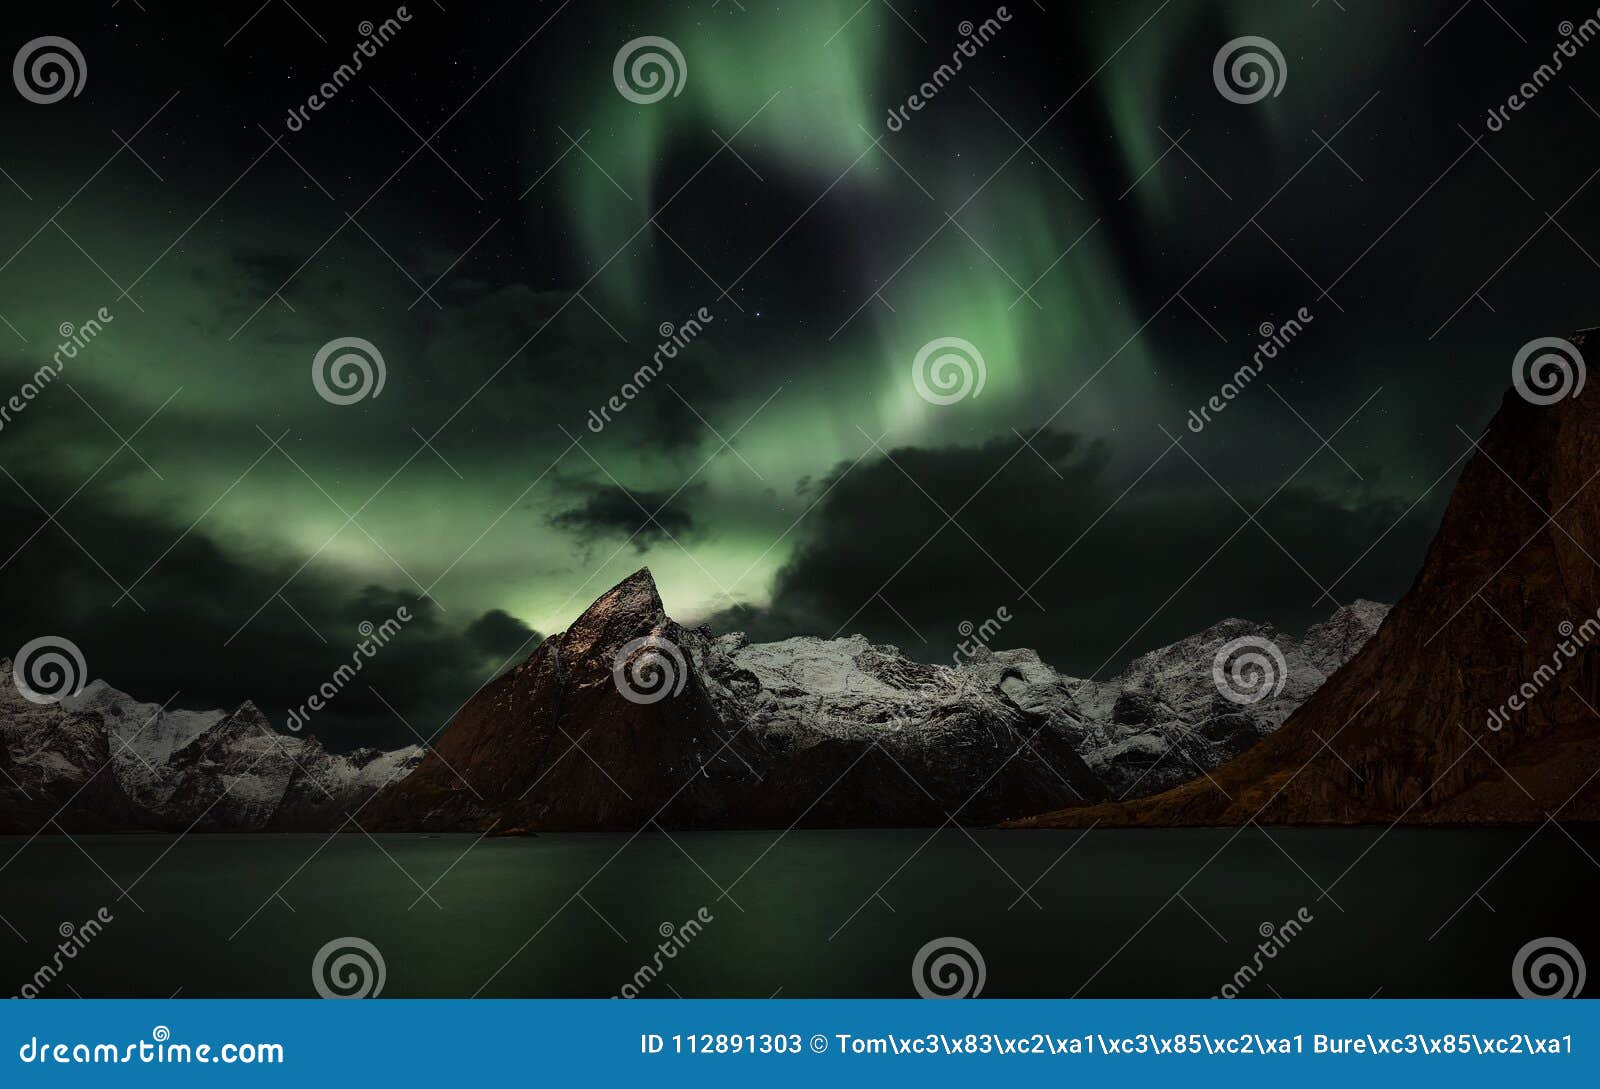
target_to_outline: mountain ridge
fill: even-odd
[[[1151,769],[1173,750],[1202,765],[1229,756],[1266,734],[1380,622],[1386,606],[1358,601],[1295,641],[1265,626],[1235,619],[1137,660],[1180,657],[1181,705],[1160,721],[1124,720],[1116,706],[1131,680],[1092,682],[1060,675],[1031,651],[980,651],[958,666],[927,665],[857,636],[828,640],[803,636],[753,645],[740,632],[720,636],[670,620],[648,569],[640,569],[598,599],[568,631],[548,636],[527,660],[480,690],[460,711],[414,774],[386,788],[370,809],[379,826],[395,829],[553,830],[662,827],[885,826],[996,822],[1052,798],[1090,801],[1133,788],[1145,775],[1188,777],[1181,764]],[[1212,686],[1213,657],[1225,634],[1267,640],[1269,632],[1286,642],[1286,695],[1268,704],[1227,702]],[[1172,677],[1139,677],[1140,691],[1159,696],[1173,687]],[[1105,698],[1087,715],[1074,710],[1086,690]],[[1213,734],[1188,747],[1176,738],[1219,724]],[[631,697],[626,688],[638,681],[666,685]]]
[[[1600,564],[1600,492],[1592,489],[1600,462],[1600,398],[1573,396],[1545,406],[1508,391],[1463,470],[1418,575],[1372,639],[1273,734],[1202,778],[1145,799],[1114,805],[1072,807],[1016,822],[1019,827],[1237,825],[1253,820],[1284,824],[1441,824],[1600,820]],[[1573,343],[1583,348],[1593,333],[1575,334]]]
[[[327,752],[316,738],[277,733],[255,703],[246,700],[232,711],[182,711],[142,702],[98,680],[56,704],[25,700],[14,683],[12,660],[0,658],[0,749],[6,754],[0,778],[0,832],[31,834],[54,825],[54,831],[322,831],[374,794],[382,782],[415,766],[421,751],[413,746],[386,753],[366,749],[340,755]]]
[[[635,829],[648,820],[687,827],[886,826],[992,822],[1166,786],[1268,734],[1381,620],[1385,606],[1357,601],[1295,639],[1267,625],[1232,619],[1134,660],[1120,676],[1100,683],[1059,674],[1031,650],[979,650],[958,666],[928,665],[857,635],[831,640],[802,636],[766,644],[681,625],[670,618],[647,568],[602,595],[568,630],[548,637],[521,663],[484,686],[457,714],[434,750],[327,752],[314,737],[278,733],[249,699],[229,711],[168,710],[96,681],[56,705],[22,700],[4,660],[0,672],[0,830],[33,832],[53,816],[67,830],[312,830],[344,826],[353,812],[362,827],[442,830]],[[1282,698],[1240,708],[1212,689],[1211,656],[1221,642],[1244,634],[1279,641],[1288,669]],[[660,667],[673,671],[674,693],[630,702],[617,685],[647,684]]]

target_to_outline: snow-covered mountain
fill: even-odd
[[[171,710],[138,700],[98,680],[55,705],[25,701],[13,683],[11,661],[0,661],[0,737],[5,751],[0,770],[0,830],[34,832],[53,817],[69,830],[127,828],[171,830],[318,830],[334,827],[389,781],[403,777],[422,759],[416,746],[388,752],[366,748],[345,754],[329,754],[315,738],[279,734],[254,704],[246,702],[232,712]]]
[[[1358,599],[1297,638],[1264,624],[1229,618],[1202,632],[1138,657],[1117,676],[1105,681],[1082,680],[1057,673],[1030,650],[1006,650],[979,657],[968,667],[998,684],[1023,708],[1042,715],[1067,739],[1118,800],[1156,793],[1189,780],[1237,755],[1274,730],[1372,637],[1389,611],[1388,605]],[[1268,658],[1267,688],[1256,702],[1231,702],[1215,678],[1217,654],[1239,640],[1245,653],[1268,642],[1283,655],[1280,689],[1279,667]]]
[[[1194,777],[1269,733],[1371,634],[1385,609],[1364,601],[1343,609],[1298,641],[1264,626],[1233,620],[1140,658],[1115,679],[1099,683],[1060,674],[1027,650],[978,653],[958,666],[928,665],[859,637],[751,643],[742,635],[683,628],[667,615],[649,571],[639,571],[600,597],[567,632],[551,636],[526,660],[470,699],[417,770],[373,802],[382,826],[400,829],[633,829],[650,820],[673,827],[880,826],[990,822],[1056,797],[1060,806],[1157,790]],[[1260,701],[1226,699],[1214,676],[1219,651],[1241,639],[1265,658],[1270,675]]]
[[[1120,675],[1100,682],[1061,674],[1029,650],[979,651],[959,666],[927,665],[859,637],[751,643],[742,635],[683,628],[667,617],[647,570],[603,595],[579,620],[469,701],[442,736],[437,755],[416,748],[328,753],[315,738],[278,733],[252,702],[230,712],[165,710],[96,681],[57,705],[25,701],[13,683],[9,660],[0,664],[0,831],[34,832],[53,818],[66,829],[332,830],[381,791],[361,819],[368,828],[633,828],[653,817],[682,826],[895,825],[997,820],[1084,801],[1138,797],[1193,779],[1268,735],[1373,636],[1388,606],[1358,600],[1299,638],[1236,618],[1134,660]],[[619,691],[616,656],[642,639],[667,641],[680,658],[654,661],[679,672],[677,690],[664,700],[629,698]],[[1215,676],[1218,651],[1239,641],[1276,647],[1263,699],[1239,702],[1226,698]]]
[[[1032,730],[1066,742],[1114,799],[1152,794],[1191,779],[1238,754],[1274,729],[1368,641],[1388,612],[1386,605],[1358,599],[1297,638],[1266,625],[1230,618],[1180,642],[1148,652],[1111,679],[1093,682],[1057,672],[1031,650],[979,651],[958,667],[930,666],[912,662],[897,647],[871,644],[859,636],[841,639],[793,638],[774,643],[751,644],[735,633],[699,645],[713,696],[727,722],[746,725],[754,735],[767,739],[813,734],[826,738],[868,740],[912,732],[933,743],[936,736],[921,725],[961,706],[974,706],[998,694],[1033,720]],[[1277,686],[1275,662],[1267,689],[1278,689],[1255,702],[1233,702],[1223,695],[1214,676],[1218,651],[1237,640],[1273,644],[1283,656],[1283,685]]]
[[[525,661],[486,686],[464,705],[414,773],[376,798],[371,808],[379,827],[397,830],[636,830],[650,823],[664,828],[884,827],[996,822],[1011,814],[1105,798],[1105,791],[1068,744],[994,688],[950,668],[913,663],[894,649],[852,640],[797,639],[762,646],[681,626],[668,616],[649,571],[640,570],[601,596],[564,632],[548,637]]]

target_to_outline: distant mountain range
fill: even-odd
[[[368,808],[374,822],[391,829],[637,829],[654,820],[665,827],[926,826],[953,821],[981,824],[1182,781],[1266,735],[1372,634],[1386,608],[1366,602],[1343,609],[1300,642],[1237,619],[1142,657],[1114,681],[1099,683],[1060,675],[1029,650],[986,651],[956,666],[925,665],[858,637],[831,640],[803,637],[763,644],[681,626],[668,617],[648,569],[639,571],[597,600],[567,632],[548,638],[527,661],[477,693],[413,773],[386,789]],[[1217,650],[1242,636],[1280,640],[1282,690],[1269,700],[1241,705],[1223,697],[1213,678]]]
[[[300,831],[333,829],[384,784],[415,767],[423,754],[415,747],[389,752],[363,748],[346,754],[328,754],[316,740],[276,732],[261,711],[248,701],[232,712],[165,710],[159,705],[142,703],[98,680],[58,704],[40,704],[24,699],[13,682],[11,661],[0,664],[0,833],[144,830],[177,831]]]
[[[326,752],[315,738],[279,733],[249,701],[230,712],[165,710],[97,682],[58,704],[25,700],[12,682],[10,661],[0,666],[0,832],[107,830],[310,830],[339,828],[353,812],[363,828],[462,830],[636,829],[652,819],[667,827],[892,826],[994,822],[1091,802],[1148,794],[1180,782],[1236,754],[1270,732],[1371,636],[1386,607],[1358,601],[1296,639],[1265,626],[1234,619],[1135,660],[1118,678],[1095,682],[1059,674],[1030,650],[991,651],[981,646],[958,666],[928,666],[858,637],[829,640],[803,637],[765,644],[680,626],[667,616],[649,571],[641,570],[598,599],[566,632],[547,638],[527,660],[481,690],[457,715],[432,750]],[[1240,639],[1272,641],[1284,656],[1278,690],[1253,703],[1231,703],[1213,678],[1217,650]]]

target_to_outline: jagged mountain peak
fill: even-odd
[[[1233,618],[1136,659],[1120,676],[1100,682],[1062,675],[1030,649],[982,649],[955,664],[929,664],[858,635],[829,639],[801,635],[768,644],[681,626],[668,615],[650,570],[641,568],[598,597],[566,631],[549,637],[518,667],[492,681],[462,707],[431,754],[416,748],[329,754],[314,736],[279,734],[252,700],[226,710],[190,711],[138,700],[98,680],[58,707],[25,703],[1,668],[0,725],[7,774],[56,797],[70,796],[96,768],[109,763],[108,792],[84,792],[96,820],[115,826],[244,830],[330,827],[379,790],[362,819],[370,829],[636,828],[646,819],[677,827],[928,824],[950,817],[980,824],[1111,796],[1151,793],[1225,758],[1270,732],[1372,633],[1385,607],[1364,601],[1343,607],[1298,642],[1267,625]],[[1279,640],[1288,662],[1288,685],[1275,699],[1244,709],[1220,699],[1211,677],[1217,647],[1245,633]],[[14,800],[0,797],[0,822],[22,823]]]
[[[357,757],[328,754],[314,738],[278,734],[255,704],[247,700],[233,710],[192,711],[139,700],[98,679],[58,703],[37,704],[25,700],[15,687],[9,659],[0,671],[0,765],[7,773],[0,781],[0,830],[33,834],[58,807],[62,826],[70,830],[164,829],[173,830],[319,830],[331,827],[388,781],[412,769],[422,754],[414,747],[387,753],[361,752]]]
[[[579,659],[594,655],[613,655],[630,641],[650,634],[666,620],[665,608],[650,570],[646,566],[633,573],[600,596],[574,621],[561,638],[562,651],[568,658]]]
[[[600,596],[564,633],[551,637],[517,668],[489,683],[464,705],[417,771],[375,800],[370,810],[382,826],[397,829],[631,829],[647,819],[681,827],[935,824],[951,816],[979,823],[1034,810],[1047,799],[1088,800],[1139,787],[1145,793],[1194,774],[1194,758],[1216,763],[1265,735],[1325,678],[1325,654],[1310,655],[1271,626],[1234,618],[1138,659],[1124,676],[1100,683],[1061,675],[1030,650],[981,651],[953,665],[925,663],[858,635],[828,639],[802,635],[767,643],[680,626],[667,614],[651,573],[642,568]],[[1290,686],[1279,699],[1247,709],[1222,700],[1213,684],[1212,660],[1219,645],[1244,633],[1281,640],[1290,661]],[[1340,616],[1334,628],[1356,634],[1327,642],[1353,650],[1381,617],[1359,608]],[[581,740],[584,759],[571,758]]]

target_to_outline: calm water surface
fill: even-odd
[[[117,837],[0,838],[0,995],[14,994],[54,955],[63,923],[81,924],[104,906],[113,918],[43,989],[48,996],[312,996],[312,958],[331,939],[355,935],[376,945],[386,964],[385,996],[611,996],[654,959],[663,933],[704,911],[711,919],[643,989],[645,996],[910,996],[913,957],[929,940],[956,935],[974,944],[986,962],[985,996],[1210,996],[1255,959],[1263,928],[1305,913],[1311,918],[1244,989],[1244,996],[1510,996],[1510,962],[1524,942],[1551,934],[1574,942],[1600,972],[1600,828],[1541,829],[1249,830],[1096,830],[1091,832],[885,831],[552,835],[516,840],[401,835]]]

